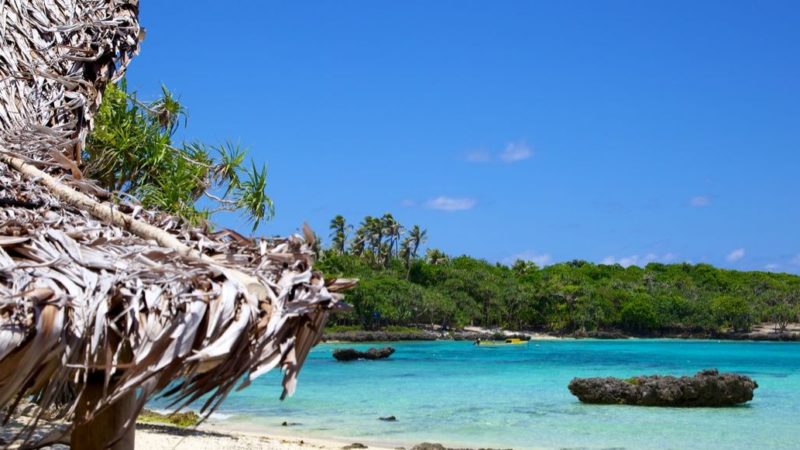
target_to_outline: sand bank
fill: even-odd
[[[138,424],[136,434],[136,450],[249,450],[253,449],[276,450],[340,450],[348,447],[351,443],[331,440],[315,439],[302,439],[289,437],[271,436],[249,432],[224,431],[217,427],[203,425],[196,429],[184,429],[168,426],[149,424]],[[369,446],[368,449],[383,450],[391,450],[384,448]],[[365,448],[356,446],[350,448]]]

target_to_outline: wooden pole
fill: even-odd
[[[134,420],[139,415],[136,410],[135,392],[131,391],[118,401],[104,409],[87,422],[77,425],[71,434],[70,448],[82,450],[134,450],[135,425],[131,425],[120,437],[120,435],[128,420]],[[103,399],[103,384],[102,380],[93,381],[87,384],[78,404],[77,413],[78,420],[83,420],[98,402]],[[109,447],[108,443],[120,438]]]

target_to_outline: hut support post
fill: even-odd
[[[76,426],[71,435],[70,448],[85,450],[134,450],[135,425],[129,426],[122,436],[119,434],[127,424],[127,420],[138,416],[135,393],[133,390],[113,404],[102,410],[89,421]],[[77,418],[86,417],[88,411],[99,401],[103,398],[103,382],[90,382],[86,386],[77,410]],[[108,443],[119,437],[117,441],[109,447]]]

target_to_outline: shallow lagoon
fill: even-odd
[[[232,394],[220,410],[231,428],[297,435],[352,439],[360,442],[408,445],[424,441],[441,442],[451,446],[532,448],[663,449],[712,448],[739,449],[800,449],[800,343],[736,342],[669,340],[563,340],[555,341],[534,341],[523,347],[479,348],[468,342],[437,342],[391,343],[398,351],[388,360],[338,363],[330,356],[334,348],[348,346],[366,349],[372,345],[329,344],[316,347],[304,367],[296,396],[280,403],[279,375],[266,375],[246,390]],[[711,367],[751,375],[759,384],[754,400],[745,406],[721,409],[704,408],[688,409],[582,405],[569,393],[566,386],[572,377],[603,376],[630,376],[642,374],[689,374]],[[398,422],[378,421],[379,416],[396,415]],[[299,424],[288,428],[280,426],[283,421]]]

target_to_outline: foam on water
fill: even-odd
[[[639,340],[605,341],[533,341],[525,347],[477,348],[466,342],[391,343],[398,350],[388,361],[335,362],[331,356],[332,349],[348,345],[318,345],[304,367],[295,397],[279,402],[280,380],[278,373],[261,378],[248,389],[231,394],[219,412],[230,416],[225,425],[251,430],[405,445],[431,440],[455,446],[533,448],[592,448],[665,449],[708,448],[745,449],[757,448],[800,449],[798,422],[800,415],[800,344],[665,340]],[[642,374],[692,374],[707,367],[751,375],[759,384],[753,401],[744,406],[718,409],[708,408],[688,409],[582,405],[566,389],[571,378],[593,376],[630,376]],[[396,415],[398,422],[378,421],[378,417]],[[283,421],[296,424],[290,427],[280,427]],[[370,345],[355,345],[362,350]]]

